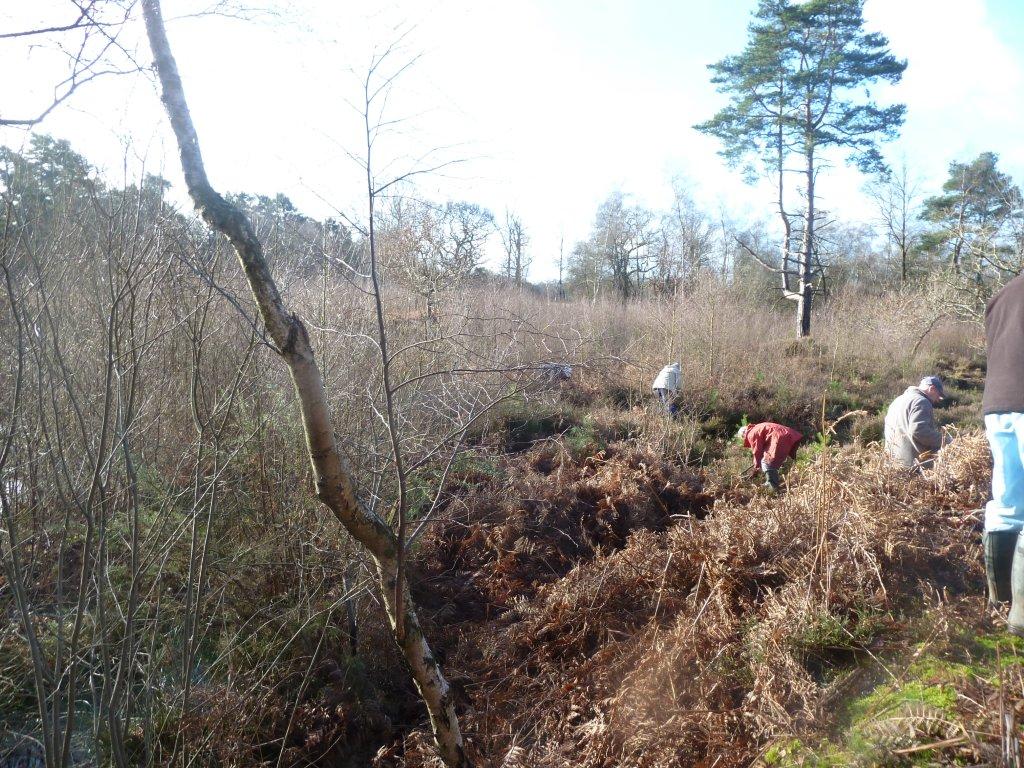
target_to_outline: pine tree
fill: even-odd
[[[1020,190],[1010,176],[997,170],[998,156],[991,152],[985,152],[969,163],[954,162],[949,165],[949,176],[942,188],[943,194],[925,200],[922,217],[938,226],[925,237],[925,248],[947,252],[950,269],[957,275],[966,272],[984,273],[987,265],[1008,271],[1018,268],[1013,260],[1018,244],[1014,235],[1021,230],[1022,198]]]
[[[758,158],[777,184],[777,209],[784,229],[779,267],[761,263],[781,275],[784,295],[797,302],[798,335],[810,335],[812,299],[822,270],[817,254],[817,218],[815,185],[823,151],[839,148],[863,173],[885,172],[877,141],[895,137],[904,119],[905,105],[880,107],[872,101],[867,87],[879,81],[897,83],[907,66],[888,51],[888,40],[881,34],[864,32],[863,0],[761,0],[749,29],[749,40],[743,52],[709,66],[719,91],[730,96],[730,103],[710,120],[694,127],[723,141],[722,155],[734,166]],[[789,172],[796,173],[803,182],[804,208],[798,219],[785,207],[787,181]],[[793,171],[791,160],[800,164]],[[753,168],[747,163],[748,177]]]

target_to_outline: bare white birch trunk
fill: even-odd
[[[142,0],[143,13],[164,103],[179,147],[182,166],[190,197],[207,225],[228,237],[241,263],[269,335],[289,369],[298,398],[309,455],[316,478],[317,495],[355,539],[371,553],[378,566],[381,588],[391,625],[425,703],[442,758],[448,766],[469,766],[447,681],[443,675],[421,631],[407,584],[397,585],[402,596],[400,609],[396,605],[399,541],[388,525],[358,501],[336,445],[323,382],[305,326],[297,315],[287,312],[264,258],[261,245],[246,217],[213,189],[207,179],[198,140],[163,23],[159,0]],[[395,609],[402,613],[400,622]]]

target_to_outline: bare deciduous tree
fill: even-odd
[[[572,279],[576,284],[585,286],[592,298],[596,298],[603,283],[609,282],[621,300],[627,302],[638,295],[655,267],[653,246],[656,240],[653,224],[654,214],[645,208],[627,203],[626,196],[619,190],[610,195],[598,209],[590,239],[577,244],[573,251],[569,268]]]
[[[0,32],[0,41],[13,41],[28,45],[40,55],[46,55],[54,67],[62,72],[61,79],[54,83],[52,92],[32,107],[25,106],[27,114],[17,115],[0,114],[0,126],[31,127],[40,123],[55,109],[69,99],[82,87],[99,78],[140,71],[132,52],[125,46],[122,37],[134,5],[133,0],[80,0],[65,4],[65,12],[59,12],[52,21],[44,21],[37,26]]]
[[[158,0],[144,0],[142,7],[164,103],[177,140],[188,191],[203,219],[215,230],[224,234],[230,241],[241,263],[269,336],[289,370],[299,403],[309,456],[316,480],[317,497],[332,511],[349,533],[369,551],[377,566],[381,591],[399,644],[426,705],[441,755],[449,766],[468,765],[449,687],[420,627],[414,605],[401,571],[403,543],[382,518],[364,505],[356,495],[353,482],[337,446],[322,379],[304,322],[286,308],[265,260],[262,247],[247,219],[212,188],[208,181],[196,131],[192,123],[182,84],[167,38]]]
[[[714,226],[710,219],[697,205],[682,180],[676,178],[673,182],[673,201],[671,210],[662,218],[661,241],[657,258],[657,278],[664,291],[673,293],[681,288],[685,291],[691,290],[701,272],[709,266],[708,262],[714,247]]]
[[[912,270],[911,257],[920,235],[919,212],[921,202],[919,184],[912,176],[905,159],[897,170],[868,185],[868,192],[875,204],[891,256],[897,265],[901,286],[905,286],[911,278]]]
[[[499,230],[505,255],[502,271],[505,278],[521,288],[532,259],[527,252],[529,239],[521,218],[516,214],[510,211],[506,211],[504,226]]]
[[[394,245],[396,235],[405,242],[399,257],[405,266],[405,276],[408,282],[425,299],[428,319],[434,320],[439,296],[458,290],[480,267],[487,239],[493,230],[493,215],[487,210],[470,202],[451,202],[438,206],[420,201],[404,201],[401,206],[392,205],[390,212],[403,214],[385,225],[388,240]]]

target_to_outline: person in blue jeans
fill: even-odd
[[[983,405],[986,434],[993,456],[992,499],[986,504],[983,536],[989,599],[993,603],[1012,601],[1007,626],[1011,633],[1024,636],[1024,538],[1019,535],[1024,525],[1024,274],[1011,280],[988,303],[985,315],[987,366]]]
[[[673,416],[676,411],[675,398],[681,386],[681,368],[680,363],[676,362],[663,367],[652,384],[652,389],[666,413]]]

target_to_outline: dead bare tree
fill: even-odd
[[[911,255],[920,237],[919,210],[921,203],[919,183],[913,177],[904,158],[899,168],[887,176],[873,182],[868,187],[868,192],[876,207],[879,221],[883,226],[887,241],[887,246],[897,263],[901,286],[905,286],[912,275]]]
[[[499,231],[505,255],[503,266],[503,273],[506,278],[520,288],[531,263],[531,259],[526,251],[529,239],[521,218],[516,214],[510,211],[506,211],[504,226]]]

